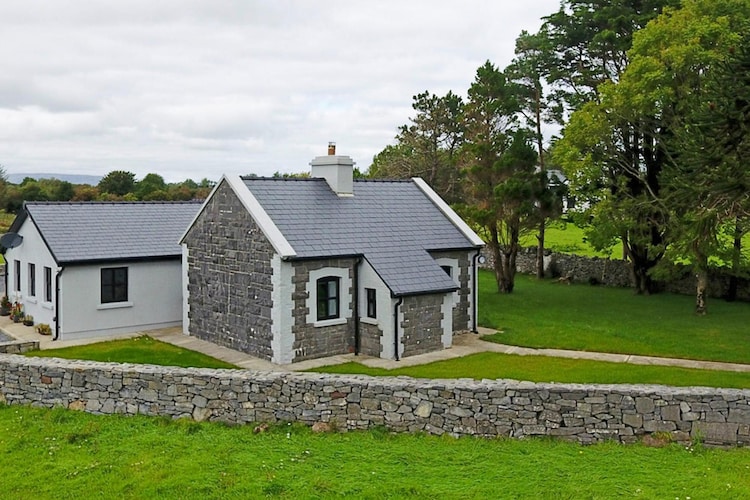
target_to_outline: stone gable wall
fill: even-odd
[[[188,247],[188,277],[190,334],[202,339],[268,360],[272,360],[272,268],[271,261],[275,250],[230,187],[225,183],[219,187],[211,201],[199,217],[185,240]]]
[[[344,297],[353,297],[352,287],[344,290],[342,285],[340,301],[341,315],[348,316],[346,323],[336,325],[317,327],[307,322],[307,317],[310,311],[307,305],[308,298],[315,301],[315,297],[308,297],[307,287],[311,271],[328,267],[348,269],[350,282],[353,282],[354,259],[324,259],[311,261],[293,261],[294,274],[293,279],[294,286],[293,301],[294,305],[292,333],[294,337],[294,362],[298,361],[353,352],[354,348],[354,324],[352,311],[353,301],[351,301],[348,309],[344,310]],[[311,284],[313,291],[316,284]]]
[[[458,332],[468,330],[472,328],[471,317],[471,293],[472,293],[470,280],[472,271],[472,258],[475,252],[461,251],[455,251],[451,252],[431,252],[432,258],[439,258],[444,257],[458,260],[458,280],[460,288],[457,292],[458,299],[453,309],[453,318],[452,327],[454,332]]]
[[[730,446],[750,444],[750,390],[624,385],[539,384],[506,380],[442,380],[314,374],[180,368],[28,357],[0,354],[0,403],[31,405],[41,407],[61,406],[97,414],[138,414],[236,423],[294,421],[310,425],[316,422],[329,422],[342,431],[384,426],[391,431],[493,437],[553,436],[585,444],[607,440],[630,443],[654,432],[685,444],[696,438],[710,445]]]
[[[400,324],[399,338],[404,347],[402,356],[406,357],[436,351],[443,349],[442,338],[443,329],[442,325],[443,315],[442,310],[443,294],[428,294],[430,295],[405,296],[400,308],[403,313],[403,319]]]

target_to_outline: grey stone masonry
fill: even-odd
[[[443,329],[442,325],[443,315],[442,310],[443,294],[430,294],[405,297],[400,307],[403,314],[403,320],[401,324],[400,340],[403,345],[403,357],[411,356],[443,349],[442,338]]]
[[[5,342],[0,342],[0,353],[5,354],[22,354],[27,352],[39,350],[40,341],[9,341]]]
[[[310,286],[314,293],[315,283],[309,284],[310,272],[316,270],[328,267],[344,269],[348,270],[350,283],[353,277],[354,259],[323,259],[321,260],[305,260],[292,262],[294,270],[293,281],[294,286],[293,301],[294,305],[292,333],[294,337],[294,362],[298,361],[346,353],[354,351],[354,322],[351,308],[353,301],[351,300],[353,292],[351,288],[343,289],[343,281],[340,293],[340,299],[341,317],[349,318],[345,323],[327,326],[316,326],[307,322],[307,318],[311,311],[307,305],[308,299],[316,301],[316,297],[309,297],[307,287]],[[344,309],[348,300],[349,307]]]
[[[198,218],[185,239],[188,249],[188,278],[190,334],[202,339],[268,360],[272,359],[272,267],[273,247],[228,185],[224,183],[217,190],[211,201]]]
[[[40,407],[60,406],[100,414],[138,414],[233,423],[297,421],[309,425],[322,421],[332,423],[342,431],[383,426],[392,431],[492,437],[552,436],[585,444],[608,440],[631,443],[646,435],[658,433],[682,444],[698,439],[709,445],[732,446],[750,444],[750,390],[629,385],[540,384],[507,380],[431,380],[402,377],[382,377],[181,368],[27,357],[7,354],[0,355],[0,403],[30,405]]]
[[[549,277],[567,277],[571,282],[580,283],[602,284],[607,286],[626,287],[632,286],[631,270],[628,261],[624,260],[563,254],[548,251],[545,257],[545,274]],[[695,276],[687,266],[675,265],[672,274],[673,278],[668,281],[659,283],[660,288],[668,292],[686,295],[694,295],[696,288]],[[726,296],[730,286],[730,277],[723,268],[710,268],[709,273],[709,285],[707,291],[708,297],[721,298]],[[525,248],[519,251],[516,263],[518,273],[536,274],[536,248]],[[750,301],[750,278],[740,277],[737,284],[737,300]],[[483,267],[492,269],[491,254],[485,250],[484,254],[487,260]]]
[[[382,338],[383,332],[378,326],[360,321],[359,327],[360,333],[360,351],[361,353],[369,356],[380,357],[382,353]]]
[[[458,273],[457,280],[460,288],[457,292],[457,301],[454,305],[453,312],[452,327],[454,332],[458,332],[468,330],[472,328],[470,313],[471,303],[471,292],[472,294],[470,279],[472,271],[472,257],[476,254],[476,250],[471,251],[431,252],[433,258],[439,258],[443,257],[456,259],[458,263]]]

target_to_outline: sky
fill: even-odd
[[[412,97],[425,89],[440,96],[451,91],[464,97],[478,67],[489,60],[502,69],[513,59],[515,39],[523,29],[536,33],[543,17],[559,9],[559,0],[466,0],[450,2],[442,0],[299,1],[221,0],[1,0],[0,13],[0,163],[8,173],[52,173],[103,175],[113,170],[128,170],[139,178],[154,171],[170,182],[219,178],[224,174],[271,175],[275,172],[306,172],[313,157],[326,154],[329,141],[337,144],[337,154],[351,156],[361,170],[367,169],[378,152],[393,142],[398,128],[413,116]]]

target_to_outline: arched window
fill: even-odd
[[[339,299],[340,277],[327,276],[317,280],[316,286],[317,294],[317,321],[332,319],[340,318],[339,303]]]

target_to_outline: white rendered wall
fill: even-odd
[[[384,359],[394,359],[393,317],[394,303],[391,299],[390,291],[365,258],[361,263],[359,278],[359,314],[361,323],[367,323],[377,325],[382,332],[381,341],[381,357]],[[366,288],[376,289],[377,319],[367,318],[367,299],[365,291]]]
[[[9,299],[13,302],[17,301],[23,304],[25,313],[33,316],[35,324],[44,323],[49,324],[54,332],[55,326],[55,281],[58,268],[56,263],[33,222],[28,217],[17,233],[24,237],[22,244],[15,248],[7,250],[5,254],[8,275],[7,292]],[[44,266],[52,269],[52,300],[48,302],[44,300],[45,289],[44,284]],[[29,295],[29,280],[28,263],[35,263],[36,291],[34,298]],[[21,269],[21,292],[16,292],[15,277],[15,260],[19,260]]]
[[[66,266],[61,278],[61,339],[66,340],[103,335],[142,331],[151,329],[180,326],[183,320],[182,265],[181,258],[165,261],[118,263],[110,263],[98,265]],[[100,269],[112,267],[128,267],[128,303],[100,304]]]
[[[293,299],[294,285],[292,281],[294,270],[290,263],[281,260],[278,254],[274,254],[271,262],[273,271],[272,282],[273,286],[272,295],[272,324],[271,328],[273,337],[272,342],[272,362],[279,364],[292,363],[294,356],[294,337],[292,333],[292,328],[294,321],[292,313],[294,306]]]

